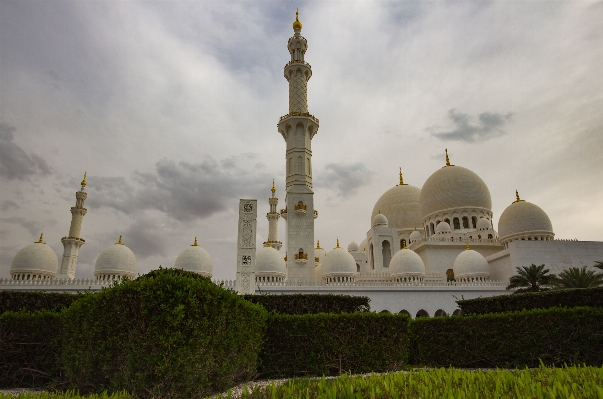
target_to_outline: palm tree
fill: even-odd
[[[581,268],[573,267],[562,271],[555,279],[554,285],[558,288],[588,288],[597,287],[603,285],[603,273],[597,273],[592,270],[586,270],[586,266]]]
[[[552,285],[555,275],[549,275],[550,270],[545,268],[544,264],[537,266],[533,264],[528,267],[524,266],[516,268],[518,273],[510,278],[510,284],[505,288],[508,289],[521,288],[516,292],[536,292],[544,290],[544,286],[548,286]]]
[[[603,261],[595,261],[595,263],[594,267],[599,269],[603,270]]]

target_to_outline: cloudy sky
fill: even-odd
[[[289,57],[286,47],[297,6],[309,46],[306,58],[314,71],[308,87],[310,112],[320,119],[320,130],[313,140],[316,223],[316,236],[326,248],[333,248],[337,236],[344,243],[362,240],[370,226],[370,213],[380,195],[396,184],[401,166],[407,183],[420,187],[444,162],[444,148],[448,148],[452,163],[473,169],[490,187],[496,224],[501,213],[514,199],[514,190],[549,213],[557,238],[603,241],[603,16],[603,2],[579,1],[296,1],[0,1],[0,277],[8,277],[11,260],[20,248],[36,240],[40,233],[61,259],[61,237],[67,235],[76,194],[84,171],[88,171],[88,194],[77,277],[92,277],[95,258],[121,235],[137,256],[139,273],[173,264],[177,254],[191,244],[195,235],[213,258],[215,278],[232,279],[235,273],[238,198],[259,199],[258,240],[266,239],[269,188],[274,177],[283,204],[285,143],[275,127],[279,117],[288,112],[288,86],[282,70]],[[285,222],[280,220],[280,238],[284,241]]]

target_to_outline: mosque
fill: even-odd
[[[414,317],[458,313],[455,299],[508,294],[506,287],[517,267],[544,263],[554,274],[570,267],[590,266],[603,259],[603,243],[556,239],[550,218],[539,206],[522,199],[515,191],[515,198],[500,216],[496,230],[493,224],[492,201],[488,187],[476,173],[460,165],[452,164],[447,149],[443,157],[444,165],[430,176],[420,188],[405,183],[400,169],[398,184],[385,192],[374,205],[366,236],[359,245],[353,241],[344,250],[337,239],[335,248],[327,251],[315,239],[314,222],[318,215],[313,199],[311,143],[319,128],[319,119],[308,112],[307,86],[312,74],[311,66],[305,60],[308,42],[301,34],[302,26],[297,13],[292,36],[287,43],[291,60],[285,65],[284,76],[289,84],[289,112],[278,120],[278,131],[285,141],[286,179],[284,208],[279,210],[274,182],[268,202],[268,238],[261,248],[256,248],[258,202],[254,199],[241,199],[239,206],[236,280],[217,282],[242,294],[273,293],[334,293],[369,296],[374,311],[404,312]],[[71,208],[72,220],[68,236],[62,238],[64,251],[60,267],[55,252],[43,242],[43,237],[20,250],[13,259],[9,279],[0,279],[0,289],[37,289],[69,292],[86,289],[99,290],[116,279],[136,276],[136,257],[120,238],[100,254],[95,263],[94,279],[78,280],[74,278],[79,248],[86,243],[79,233],[86,210],[86,174],[76,193],[76,205]],[[173,267],[192,271],[211,278],[213,268],[211,256],[195,242],[177,256]],[[286,222],[286,247],[278,238],[278,221],[282,217]]]

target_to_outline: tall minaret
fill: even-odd
[[[64,246],[64,251],[60,269],[56,278],[66,278],[73,279],[74,277],[79,249],[86,241],[80,237],[80,234],[83,218],[87,211],[84,207],[84,202],[87,198],[87,194],[84,190],[87,183],[86,180],[86,172],[81,183],[81,190],[76,192],[76,206],[71,208],[72,218],[71,224],[69,232],[69,236],[61,238]]]
[[[270,206],[270,210],[266,215],[269,222],[269,226],[268,239],[264,244],[266,246],[270,246],[276,249],[276,250],[280,250],[282,246],[282,242],[278,241],[278,219],[280,218],[280,214],[277,211],[278,199],[275,195],[276,190],[273,179],[273,185],[271,190],[272,196],[268,201]]]
[[[278,124],[278,130],[286,141],[286,207],[285,211],[287,223],[287,259],[288,279],[292,281],[297,280],[310,281],[314,279],[314,219],[317,214],[314,209],[313,200],[311,159],[311,140],[317,132],[320,121],[308,112],[307,95],[307,83],[312,75],[311,66],[303,60],[307,47],[307,41],[301,34],[302,24],[299,20],[296,11],[296,19],[293,25],[294,35],[288,40],[288,49],[291,55],[291,60],[285,65],[284,75],[289,83],[289,113],[281,117]]]

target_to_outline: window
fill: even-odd
[[[472,224],[473,228],[476,228],[477,222],[477,217],[473,216],[472,219]]]
[[[391,245],[389,241],[385,239],[382,243],[382,253],[383,263],[382,267],[384,268],[388,268],[391,260],[392,255],[391,254]]]
[[[456,230],[460,229],[460,223],[458,218],[454,218],[453,221],[453,228]]]
[[[463,217],[462,220],[463,224],[463,228],[467,229],[468,227],[469,229],[469,222],[467,217]]]
[[[450,225],[450,220],[446,218],[444,221]]]

